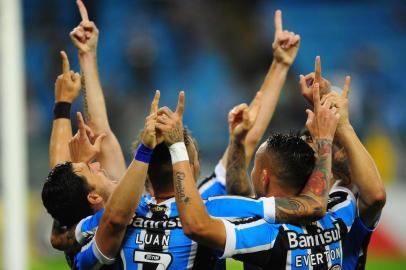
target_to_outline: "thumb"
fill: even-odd
[[[94,146],[99,152],[101,148],[101,144],[104,139],[107,136],[105,135],[107,134],[103,133],[101,134],[97,137],[93,146]]]
[[[311,128],[311,126],[314,120],[315,115],[314,114],[311,110],[307,109],[306,108],[307,117],[306,124],[305,124],[308,129],[310,130]]]

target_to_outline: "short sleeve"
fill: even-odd
[[[116,259],[114,258],[110,258],[106,256],[101,252],[96,242],[94,237],[88,244],[83,247],[80,252],[75,255],[74,259],[75,269],[81,270],[84,269],[100,269],[104,265],[110,265],[115,263]]]
[[[253,221],[243,222],[237,225],[229,221],[222,219],[224,224],[226,233],[226,242],[222,258],[231,257],[240,254],[252,253],[271,249],[279,232],[279,225],[274,224],[270,224],[263,219]]]
[[[224,167],[221,163],[221,161],[219,161],[214,170],[214,173],[210,176],[205,179],[199,184],[198,189],[199,187],[199,192],[202,198],[209,198],[207,197],[226,195],[226,183],[225,179],[226,175],[226,171]]]
[[[220,196],[216,197],[212,197],[208,198],[205,202],[206,207],[210,215],[214,217],[227,218],[259,217],[264,219],[270,223],[274,223],[275,219],[275,201],[274,197],[255,199],[248,198],[239,196]]]
[[[83,219],[76,225],[75,232],[75,236],[76,240],[79,244],[83,246],[84,245],[93,237],[96,230],[100,222],[100,220],[104,212],[104,208],[98,211],[98,212],[91,216],[87,217]]]
[[[346,225],[348,229],[350,229],[357,215],[356,199],[353,193],[348,189],[344,187],[338,186],[330,190],[328,205],[327,207],[329,212],[333,214],[331,215],[336,218],[340,218]]]

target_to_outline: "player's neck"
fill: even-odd
[[[163,192],[159,191],[161,192],[155,192],[154,195],[155,199],[157,203],[160,203],[174,197],[174,193],[173,191]]]

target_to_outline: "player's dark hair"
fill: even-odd
[[[162,142],[155,147],[153,151],[149,165],[148,172],[148,179],[154,190],[154,192],[164,192],[173,191],[173,174],[171,157],[168,148],[164,142]],[[191,136],[190,131],[186,128],[184,128],[184,142],[186,146],[190,161],[193,161],[192,152],[192,148],[193,144],[198,154],[198,147],[197,143],[193,137]],[[132,145],[132,150],[136,149],[141,141],[137,139]]]
[[[49,214],[63,226],[69,227],[77,223],[82,219],[93,214],[93,212],[87,199],[87,196],[92,189],[88,184],[83,176],[78,176],[73,170],[72,162],[65,162],[54,167],[50,172],[44,184],[42,191],[42,201]]]
[[[281,184],[296,190],[301,190],[306,183],[315,165],[315,155],[313,149],[303,140],[298,135],[290,134],[292,133],[286,134],[275,133],[267,139],[267,150],[271,158],[272,171],[279,180]]]
[[[332,172],[335,178],[344,181],[344,183],[349,184],[351,183],[351,176],[349,166],[349,164],[346,152],[343,146],[336,140],[334,140],[333,143],[332,151],[333,155],[332,164]],[[304,138],[306,142],[312,142],[313,140],[309,131],[307,128],[303,128],[298,134],[300,137]]]

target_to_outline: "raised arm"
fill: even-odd
[[[70,70],[69,61],[65,52],[61,50],[62,65],[63,73],[57,77],[55,84],[55,92],[54,117],[51,134],[49,148],[50,162],[49,167],[51,168],[60,163],[71,160],[69,152],[68,143],[72,136],[72,130],[70,116],[70,108],[72,103],[78,96],[80,92],[80,75]]]
[[[253,126],[246,137],[246,148],[245,152],[246,158],[246,162],[249,164],[257,146],[261,140],[271,120],[277,104],[281,91],[286,80],[287,74],[296,57],[300,43],[300,36],[292,32],[283,31],[282,22],[282,12],[277,10],[274,17],[275,25],[275,31],[274,40],[272,45],[273,51],[273,60],[259,91],[262,93],[262,98],[260,111],[256,120]],[[221,161],[224,167],[227,168],[227,158],[230,147],[229,145],[223,156]],[[241,195],[236,189],[235,193],[228,193],[230,194]]]
[[[255,197],[255,192],[252,183],[248,177],[247,173],[247,169],[249,162],[247,162],[246,147],[247,142],[246,137],[255,124],[258,114],[262,107],[261,104],[262,93],[258,92],[253,102],[249,108],[245,103],[237,106],[230,112],[228,120],[229,120],[229,124],[230,142],[228,148],[226,175],[226,182],[227,194],[232,194],[249,197]]]
[[[77,4],[81,15],[82,21],[70,34],[72,40],[79,53],[79,60],[82,73],[84,98],[84,109],[88,124],[92,129],[96,135],[104,133],[106,137],[102,146],[102,150],[97,157],[98,160],[108,173],[114,179],[119,179],[125,171],[126,167],[122,150],[118,141],[111,129],[109,124],[105,101],[99,77],[97,62],[97,48],[99,32],[95,24],[89,20],[86,8],[81,0],[77,0]]]
[[[337,130],[337,138],[344,148],[349,162],[349,166],[351,174],[351,182],[357,186],[359,192],[358,207],[360,216],[366,225],[370,227],[374,227],[386,202],[386,195],[385,188],[376,165],[374,161],[358,137],[349,120],[348,105],[348,95],[350,87],[350,77],[347,76],[341,96],[334,92],[331,93],[322,98],[322,102],[329,102],[333,104],[337,107],[340,114],[340,118]]]
[[[203,202],[197,189],[189,161],[188,154],[184,143],[182,118],[183,118],[185,94],[180,91],[178,105],[174,114],[165,108],[160,109],[157,126],[157,128],[161,133],[166,144],[168,145],[172,160],[173,167],[175,198],[184,233],[193,240],[198,241],[212,247],[220,249],[224,248],[226,236],[224,226],[221,220],[211,218],[208,214]]]
[[[134,158],[127,170],[105,205],[105,209],[95,236],[96,238],[96,244],[100,252],[105,256],[109,258],[115,258],[119,251],[125,234],[126,228],[134,214],[140,200],[144,187],[145,180],[147,176],[148,165],[153,151],[157,143],[156,134],[156,125],[157,111],[160,94],[157,90],[152,103],[150,115],[146,119],[143,133],[142,134],[142,143],[137,150]]]
[[[324,215],[326,210],[329,185],[329,181],[331,177],[332,142],[337,124],[338,118],[336,114],[336,109],[330,109],[330,104],[320,104],[319,88],[317,82],[313,87],[313,97],[315,101],[315,112],[307,111],[308,115],[308,120],[306,124],[316,142],[317,150],[317,157],[315,167],[304,188],[298,196],[286,198],[275,198],[275,219],[277,223],[306,222],[318,219]],[[243,128],[241,118],[233,125],[241,129],[233,128],[230,132],[233,142],[229,149],[238,149],[238,151],[230,151],[229,162],[227,168],[227,182],[243,183],[248,181],[245,180],[247,167],[242,155],[245,147],[244,140],[244,134],[249,130],[249,125],[244,126],[248,129]],[[236,181],[232,180],[233,177],[238,179]]]
[[[60,163],[71,160],[68,143],[72,136],[72,130],[70,116],[70,111],[71,105],[79,95],[81,83],[80,80],[80,75],[71,71],[68,58],[65,52],[61,50],[60,54],[62,59],[62,74],[58,76],[55,85],[55,91],[54,118],[52,126],[52,130],[50,139],[49,148],[50,161],[49,166],[51,168]],[[51,245],[56,249],[69,251],[69,248],[73,248],[74,240],[71,232],[64,227],[61,227],[58,222],[54,220],[53,222],[50,240]]]

